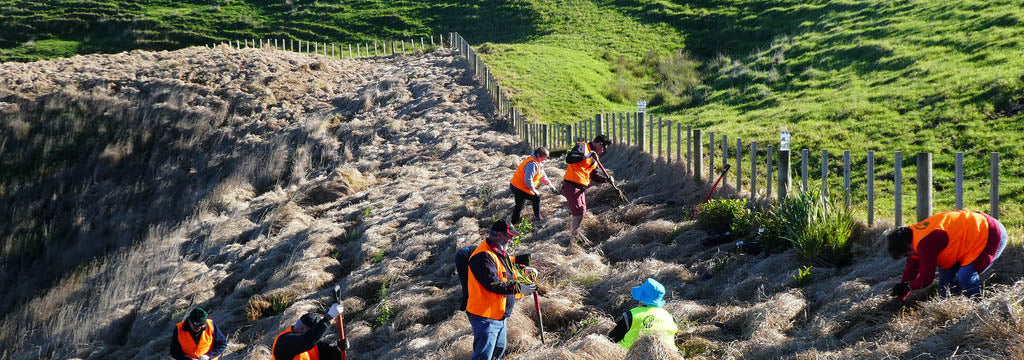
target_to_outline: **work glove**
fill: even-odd
[[[911,290],[908,283],[902,282],[897,284],[893,287],[891,295],[898,298],[903,299]]]
[[[535,268],[531,267],[527,267],[524,269],[524,273],[527,277],[531,277],[531,278],[536,276],[540,273]]]
[[[535,284],[519,284],[519,290],[522,295],[527,296],[531,295],[536,291],[537,287]]]
[[[588,153],[587,158],[593,158],[599,155],[594,151],[590,151],[592,152]]]
[[[614,177],[610,175],[608,176],[609,182],[610,183],[614,183],[615,181]]]
[[[330,309],[328,311],[328,315],[333,319],[335,318],[343,312],[343,306],[340,305],[336,303],[331,305]]]
[[[197,359],[202,360],[208,360],[210,359],[209,356],[205,355],[202,355]]]

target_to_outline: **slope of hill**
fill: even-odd
[[[456,248],[480,242],[484,227],[511,207],[507,178],[527,149],[498,125],[484,91],[472,83],[464,62],[447,49],[424,55],[341,61],[267,50],[217,48],[79,57],[26,64],[2,64],[3,138],[17,141],[11,165],[42,180],[21,177],[7,185],[6,211],[76,219],[61,229],[76,235],[50,240],[40,253],[61,260],[117,233],[124,242],[96,244],[118,249],[71,271],[52,285],[4,292],[28,298],[3,315],[0,341],[4,358],[151,358],[167,353],[169,329],[193,306],[205,306],[230,338],[228,359],[267,359],[274,336],[306,311],[326,309],[329,284],[342,285],[353,358],[443,359],[468,357],[473,337],[459,305],[459,285],[451,260]],[[856,240],[851,266],[813,269],[813,282],[804,288],[794,284],[792,274],[803,262],[793,251],[752,257],[735,251],[731,245],[704,247],[708,235],[688,217],[708,185],[692,183],[678,167],[661,164],[635,149],[614,146],[604,158],[633,202],[619,205],[607,184],[589,190],[593,213],[584,221],[590,243],[575,249],[569,242],[567,216],[553,196],[544,200],[548,221],[536,227],[513,252],[531,252],[542,275],[544,321],[549,343],[540,345],[532,308],[520,304],[509,322],[510,357],[528,359],[648,359],[652,350],[641,346],[629,355],[602,335],[612,328],[613,317],[633,306],[628,288],[654,276],[668,287],[667,306],[682,327],[676,341],[687,356],[710,358],[868,358],[929,356],[1004,358],[1024,355],[1024,310],[1015,296],[1024,290],[1024,260],[1019,235],[997,263],[991,291],[982,300],[921,298],[902,306],[887,296],[903,265],[884,256],[877,229],[865,229]],[[563,173],[556,158],[547,167],[552,179]],[[16,280],[31,280],[33,263]]]
[[[629,111],[638,97],[651,98],[653,113],[747,141],[775,142],[780,127],[794,132],[793,146],[838,153],[851,149],[858,164],[852,168],[855,179],[867,176],[862,161],[868,149],[878,152],[879,178],[891,178],[891,151],[935,153],[936,209],[952,208],[953,152],[965,152],[968,207],[984,209],[988,200],[986,175],[988,152],[1002,153],[1004,216],[1013,219],[1024,217],[1024,161],[1018,146],[1024,133],[1021,109],[1024,102],[1024,51],[1020,44],[1024,13],[1016,2],[971,0],[954,2],[931,0],[883,1],[601,0],[438,2],[359,0],[340,3],[321,1],[151,1],[143,3],[114,0],[51,2],[4,0],[0,2],[0,60],[23,60],[131,49],[164,49],[242,38],[290,38],[343,43],[423,36],[458,31],[474,44],[502,82],[514,103],[532,120],[565,124],[608,111]],[[854,181],[854,203],[864,202],[862,183]],[[880,196],[892,197],[891,185],[879,184]],[[891,216],[889,208],[880,208],[882,218]],[[678,49],[689,55],[667,56]],[[915,170],[908,160],[905,170]]]

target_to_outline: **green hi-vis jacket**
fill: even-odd
[[[674,344],[674,339],[677,332],[678,328],[671,314],[667,311],[660,307],[638,307],[631,310],[632,323],[630,328],[619,344],[628,350],[636,340],[645,335],[654,335],[658,336],[668,344]]]

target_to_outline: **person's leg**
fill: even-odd
[[[956,276],[960,289],[964,295],[971,297],[980,295],[980,278],[979,274],[973,266],[974,265],[968,265],[960,268],[957,272]]]
[[[514,193],[515,203],[512,214],[512,218],[511,220],[513,224],[518,225],[521,220],[521,212],[524,205],[525,198],[524,195],[526,194],[513,186],[512,187],[511,186],[513,195]]]
[[[495,321],[467,313],[470,322],[472,327],[474,338],[473,353],[470,360],[489,360],[493,354],[497,335],[493,330],[493,326],[487,321]]]
[[[938,269],[939,285],[939,295],[943,297],[948,297],[951,292],[954,293],[959,289],[953,289],[955,286],[955,281],[957,274],[958,268],[944,269]]]
[[[496,360],[500,360],[503,356],[506,348],[507,323],[507,319],[499,322],[500,330],[497,335],[495,343],[495,348],[493,354],[492,359]]]
[[[539,195],[530,195],[532,196],[528,199],[531,201],[535,220],[542,220],[540,209],[540,205],[541,199]]]

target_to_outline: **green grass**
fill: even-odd
[[[831,175],[841,174],[841,150],[852,150],[854,215],[864,219],[864,156],[869,149],[877,152],[877,219],[892,218],[892,151],[904,152],[904,220],[913,221],[913,153],[931,151],[935,160],[936,211],[952,208],[953,151],[965,152],[967,208],[987,210],[988,152],[1002,153],[1002,217],[1013,225],[1022,222],[1024,189],[1024,156],[1018,145],[1024,138],[1024,10],[1013,1],[968,0],[955,2],[932,0],[859,1],[737,0],[541,0],[428,2],[371,0],[337,1],[168,1],[87,0],[71,2],[0,0],[0,60],[31,60],[80,53],[173,48],[241,38],[287,38],[344,43],[427,36],[456,30],[477,48],[520,110],[531,120],[569,124],[602,112],[631,111],[637,98],[657,99],[665,88],[678,88],[669,101],[649,107],[650,112],[673,120],[749,142],[776,143],[780,127],[793,132],[793,149],[811,148],[813,170],[823,149],[831,151]],[[696,63],[697,86],[686,65],[676,70],[683,77],[662,75],[665,56],[681,49]],[[842,188],[838,175],[829,180],[832,192]]]

